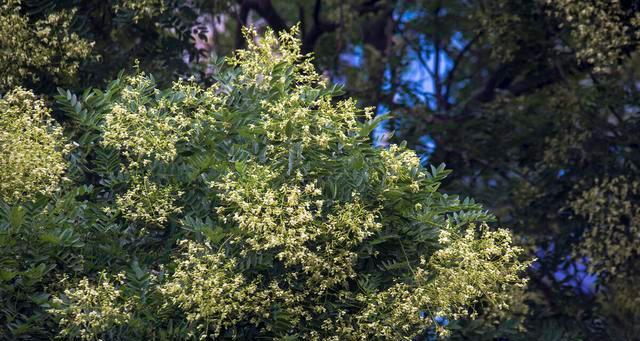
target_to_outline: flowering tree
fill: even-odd
[[[64,137],[43,103],[23,89],[15,90],[0,100],[4,120],[0,120],[0,142],[3,168],[0,207],[0,261],[0,317],[2,336],[53,336],[86,339],[158,338],[163,339],[211,338],[408,339],[430,332],[447,333],[443,320],[475,317],[478,312],[499,311],[509,305],[509,293],[526,282],[518,275],[528,263],[517,260],[521,250],[512,246],[509,231],[487,227],[492,217],[472,201],[437,192],[440,182],[448,172],[443,166],[424,169],[414,152],[401,145],[376,150],[368,137],[381,118],[372,119],[372,108],[360,110],[352,99],[336,100],[339,89],[328,85],[315,71],[308,56],[302,55],[295,31],[277,36],[270,32],[260,39],[248,38],[249,46],[216,68],[216,84],[207,88],[190,81],[177,81],[168,89],[159,89],[152,76],[142,72],[117,78],[103,91],[91,88],[79,96],[61,90],[56,101],[67,117]]]

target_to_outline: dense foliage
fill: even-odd
[[[2,338],[58,336],[85,339],[158,339],[289,337],[320,339],[408,339],[431,332],[446,333],[442,320],[472,317],[488,309],[503,310],[510,302],[509,293],[526,282],[519,274],[528,265],[518,260],[520,249],[512,245],[508,231],[490,229],[485,223],[493,218],[472,201],[439,193],[438,186],[447,173],[443,166],[424,169],[415,153],[402,146],[374,149],[368,136],[380,119],[372,120],[372,109],[359,110],[353,100],[333,100],[340,89],[328,85],[315,71],[308,57],[302,56],[295,31],[276,36],[269,32],[254,44],[251,32],[249,47],[217,66],[215,85],[206,88],[191,81],[177,81],[169,88],[161,90],[151,76],[142,72],[120,76],[104,90],[88,89],[80,96],[60,90],[56,100],[67,118],[65,138],[43,103],[22,88],[8,93],[0,102],[6,120],[2,121],[3,185],[2,189],[0,257],[3,266],[0,279]]]
[[[509,291],[509,309],[478,308],[473,319],[436,319],[446,325],[452,339],[565,340],[637,340],[638,330],[638,188],[639,66],[638,52],[640,2],[633,0],[195,0],[186,2],[170,0],[7,0],[0,5],[0,87],[3,132],[0,141],[12,141],[3,153],[21,156],[2,159],[1,189],[6,207],[4,215],[22,227],[6,235],[11,244],[2,268],[19,300],[7,306],[7,328],[26,335],[47,335],[56,325],[34,306],[51,304],[46,292],[63,292],[65,284],[45,288],[42,283],[60,283],[46,274],[76,271],[74,284],[92,289],[102,282],[111,287],[129,286],[133,264],[158,275],[155,263],[183,264],[175,257],[174,242],[181,238],[215,238],[216,232],[197,232],[189,226],[219,226],[216,219],[186,220],[190,180],[161,176],[179,172],[167,165],[181,165],[197,134],[195,115],[169,114],[156,97],[136,111],[121,89],[140,81],[161,92],[185,92],[173,84],[176,79],[191,79],[180,84],[202,90],[232,82],[218,59],[253,44],[241,35],[244,25],[283,33],[298,22],[302,53],[314,52],[313,64],[330,84],[341,84],[345,93],[331,92],[333,106],[350,96],[358,107],[378,107],[356,115],[357,125],[388,110],[394,114],[370,133],[373,144],[387,152],[403,141],[419,155],[421,165],[447,163],[456,173],[441,180],[438,192],[470,194],[496,215],[498,225],[510,226],[527,259],[538,258],[527,271],[528,287]],[[126,231],[116,240],[136,255],[124,261],[108,233],[89,242],[75,229],[79,226],[115,226]],[[307,103],[259,107],[271,117]],[[35,240],[24,226],[63,228]],[[76,201],[94,203],[97,197],[110,203],[107,212],[90,205],[72,210]],[[260,172],[276,188],[275,199],[287,192],[266,173],[246,165],[248,173]],[[49,278],[31,285],[26,275],[13,282],[15,265],[34,278]],[[303,151],[329,142],[326,137],[299,142]],[[238,210],[241,201],[231,199],[210,204]],[[181,235],[162,240],[162,253],[149,241],[176,233]],[[213,192],[242,190],[236,186],[208,188]],[[289,153],[274,151],[282,160],[288,171]],[[258,136],[254,128],[242,128],[242,135]],[[365,204],[362,209],[379,217],[382,213]],[[313,196],[299,198],[316,210]],[[151,244],[137,249],[134,236]],[[292,168],[302,154],[294,149]],[[50,234],[62,245],[53,249]],[[105,182],[105,171],[118,175]],[[223,184],[231,186],[239,179],[230,178]],[[214,98],[231,90],[217,89]],[[228,215],[226,224],[240,224]],[[56,235],[70,226],[74,232]],[[133,306],[129,321],[137,321]],[[339,181],[335,189],[350,188]],[[101,186],[114,186],[105,193]]]

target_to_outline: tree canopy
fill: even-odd
[[[138,338],[143,336],[172,339],[198,335],[245,338],[264,336],[394,338],[507,339],[637,339],[638,217],[639,180],[638,173],[638,34],[640,2],[624,0],[366,0],[106,1],[84,0],[5,0],[0,6],[0,147],[0,338],[77,337]],[[226,285],[231,296],[206,296]],[[246,309],[247,305],[262,306],[264,317]],[[486,207],[458,197],[454,193],[468,194]],[[201,306],[206,299],[224,303]]]

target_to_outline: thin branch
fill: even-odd
[[[235,48],[240,49],[244,47],[244,40],[242,32],[242,27],[245,26],[249,11],[249,7],[240,4],[237,11],[234,11],[236,18],[236,25]]]
[[[403,40],[411,49],[415,51],[419,62],[421,63],[427,72],[433,79],[434,75],[434,71],[430,69],[428,62],[426,61],[422,55],[420,48],[416,46],[405,36],[405,32],[400,30],[398,25],[396,25],[396,29],[400,34],[400,36]]]
[[[611,104],[607,104],[607,107],[611,113],[615,116],[618,121],[619,124],[622,125],[624,121],[621,115],[615,109]],[[589,75],[592,80],[596,86],[601,86],[600,82],[593,72],[589,72]],[[619,133],[616,131],[614,131],[614,135],[615,134],[619,137],[620,137]]]
[[[441,88],[440,69],[440,64],[441,44],[439,30],[439,18],[441,7],[441,1],[439,1],[438,4],[434,10],[434,38],[433,40],[435,56],[434,75],[433,79],[435,94],[436,92],[436,110],[439,111],[443,105],[443,101]]]
[[[308,53],[312,52],[316,43],[320,36],[326,33],[331,32],[337,29],[341,25],[333,22],[326,22],[321,18],[322,4],[322,0],[316,0],[314,7],[313,14],[312,12],[313,25],[311,29],[308,33],[304,32],[302,48],[302,53]]]
[[[466,53],[470,50],[471,46],[477,42],[483,33],[483,31],[480,31],[461,49],[454,59],[453,66],[449,72],[445,81],[445,100],[449,101],[451,87],[455,79],[455,75],[459,66],[461,63]]]
[[[300,23],[300,31],[303,37],[305,36],[307,28],[306,22],[306,18],[304,6],[301,4],[299,4],[298,13],[298,19]]]
[[[265,19],[271,28],[276,32],[286,30],[287,26],[285,21],[276,10],[272,4],[271,0],[241,0],[241,7],[256,11],[261,17]]]

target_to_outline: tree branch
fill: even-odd
[[[480,31],[461,49],[454,59],[453,66],[449,72],[445,81],[445,98],[448,104],[450,95],[451,87],[455,79],[455,75],[459,66],[461,63],[465,55],[470,49],[473,44],[478,41],[484,31]]]
[[[242,27],[246,25],[246,21],[248,16],[249,8],[240,4],[238,11],[235,11],[236,17],[236,25],[235,48],[240,49],[244,47],[244,41],[242,31]]]
[[[308,53],[312,52],[317,41],[322,34],[334,31],[340,26],[336,23],[330,22],[326,22],[321,18],[322,2],[321,0],[316,0],[312,16],[313,21],[313,25],[310,31],[307,34],[304,30],[303,35],[302,53]]]
[[[269,26],[276,32],[286,30],[287,26],[285,21],[276,10],[273,6],[271,0],[241,0],[240,5],[242,9],[253,10],[266,20]]]

